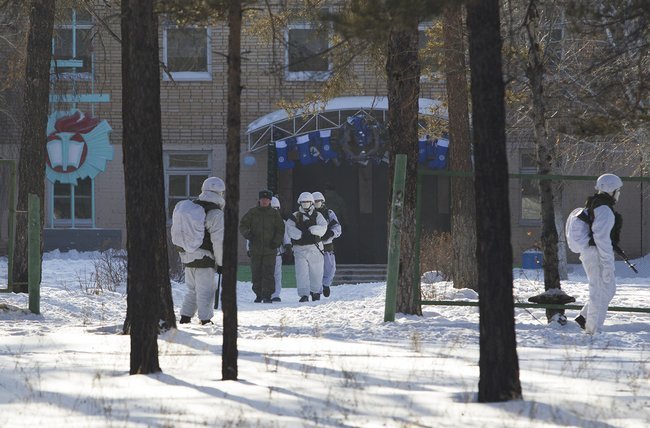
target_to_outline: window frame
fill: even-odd
[[[90,71],[84,71],[80,72],[74,71],[64,71],[59,73],[55,73],[57,68],[52,65],[51,76],[52,79],[81,80],[92,80],[92,76],[94,72],[95,60],[93,45],[94,36],[91,34],[95,26],[94,21],[90,23],[79,23],[77,20],[77,9],[72,8],[69,23],[54,23],[54,33],[58,30],[72,30],[72,58],[64,59],[60,59],[61,61],[70,60],[75,60],[77,56],[77,30],[88,30],[91,32],[90,43]],[[53,34],[51,44],[53,61],[55,57],[54,54],[55,50],[56,40],[55,34]],[[91,13],[91,20],[93,18]]]
[[[172,210],[170,208],[170,201],[172,197],[170,194],[170,176],[183,176],[188,177],[185,186],[185,194],[182,198],[177,195],[172,196],[180,200],[192,198],[198,196],[198,194],[191,194],[189,177],[192,176],[204,175],[209,178],[212,173],[212,152],[208,150],[165,150],[163,155],[165,194],[165,208],[168,223],[171,223]],[[174,167],[170,166],[170,156],[175,155],[205,155],[207,162],[205,169],[201,168],[192,168]]]
[[[285,49],[284,65],[285,67],[285,81],[326,81],[332,76],[333,65],[330,56],[327,54],[327,71],[290,71],[289,68],[290,63],[289,58],[290,54],[289,53],[289,35],[291,30],[311,30],[318,31],[318,27],[316,24],[308,22],[296,22],[292,23],[289,23],[285,29],[284,39]],[[331,31],[328,29],[326,36],[328,49],[331,47],[331,40],[330,35]]]
[[[58,197],[55,193],[55,184],[48,181],[49,191],[49,226],[52,228],[66,229],[83,228],[96,228],[95,217],[96,217],[95,204],[95,178],[87,177],[79,180],[90,179],[90,195],[91,211],[89,219],[77,219],[75,213],[75,198],[76,200],[75,190],[78,184],[68,183],[59,183],[57,184],[70,186],[69,202],[70,206],[70,218],[56,219],[54,215],[55,209],[55,203],[58,198],[63,198],[62,196]],[[87,196],[79,196],[84,198]]]
[[[163,71],[163,81],[186,81],[190,82],[195,81],[212,81],[212,48],[211,50],[212,32],[210,26],[201,27],[197,26],[193,26],[181,27],[173,25],[165,25],[163,28],[163,34],[162,38],[163,44],[163,56],[162,60],[166,67],[168,63],[168,31],[171,29],[204,29],[206,37],[206,71]]]

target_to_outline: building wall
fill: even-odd
[[[212,154],[212,174],[225,178],[226,100],[226,74],[227,26],[221,22],[211,27],[211,55],[212,79],[208,81],[171,81],[163,77],[161,88],[162,129],[164,150],[210,150]],[[90,104],[76,106],[108,121],[113,129],[111,139],[114,150],[114,159],[107,164],[107,169],[96,178],[96,223],[98,228],[122,229],[122,243],[126,243],[124,187],[122,163],[122,126],[121,59],[120,44],[103,28],[97,39],[95,54],[96,79],[92,82],[76,82],[77,90],[110,95],[110,103]],[[323,86],[321,82],[286,81],[284,77],[270,72],[274,58],[284,58],[283,47],[276,43],[274,47],[250,34],[250,27],[243,32],[242,51],[246,52],[242,65],[242,159],[247,150],[245,135],[247,125],[260,117],[279,108],[279,101],[301,102],[316,92]],[[627,184],[619,206],[626,219],[622,239],[631,255],[650,249],[646,231],[639,239],[639,228],[648,231],[649,205],[647,195],[650,184],[646,184],[645,203]],[[267,151],[261,150],[254,153],[255,163],[252,167],[241,163],[240,200],[241,215],[257,203],[257,191],[267,187]],[[510,180],[510,187],[512,238],[515,262],[519,261],[520,252],[536,244],[539,234],[539,224],[524,224],[519,220],[520,194],[520,180]],[[385,95],[385,80],[360,59],[354,66],[354,72],[359,78],[360,93],[356,88],[346,95]],[[510,172],[518,172],[518,154],[520,149],[532,146],[531,128],[508,132]],[[573,207],[581,204],[594,186],[578,183],[575,190],[567,189],[562,207],[565,214]],[[0,127],[6,137],[0,144],[4,153],[17,153],[16,147],[9,149],[6,144],[15,144],[19,136],[17,127],[0,114]],[[421,97],[445,100],[444,84],[442,80],[422,79]],[[109,17],[113,10],[105,10],[99,1],[97,12],[106,19],[111,31],[120,35],[119,19]],[[54,92],[64,93],[70,89],[69,83],[58,82]],[[162,59],[163,48],[161,27],[160,34],[160,55]],[[594,168],[590,174],[598,175],[603,169]],[[243,242],[239,243],[240,256],[244,254]],[[18,116],[19,105],[10,105]],[[291,206],[295,201],[282,201]]]

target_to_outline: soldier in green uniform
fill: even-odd
[[[255,303],[272,303],[272,295],[275,289],[275,281],[274,277],[277,249],[282,243],[285,229],[285,224],[279,212],[271,207],[271,201],[274,194],[269,190],[261,190],[259,194],[258,206],[251,208],[241,219],[239,229],[242,236],[249,241],[253,290],[256,296]]]

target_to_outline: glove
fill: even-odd
[[[217,265],[216,267],[216,271],[220,276],[222,273],[222,266]]]
[[[308,226],[306,225],[307,224],[302,222],[296,225],[298,229],[299,230],[304,233],[306,233],[308,230]]]
[[[334,236],[334,235],[333,231],[328,229],[322,237],[322,240],[327,240],[332,237]]]

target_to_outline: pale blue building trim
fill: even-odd
[[[74,103],[72,104],[81,103],[105,103],[110,102],[110,94],[51,94],[49,98],[50,103]]]
[[[92,177],[91,180],[91,211],[92,229],[96,228],[95,211],[95,192],[94,177]]]

